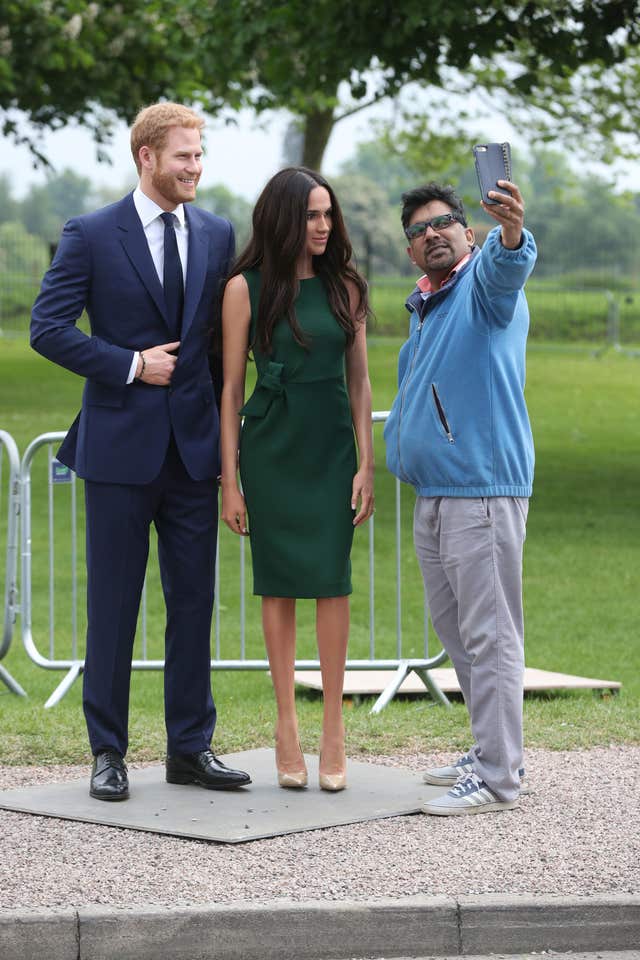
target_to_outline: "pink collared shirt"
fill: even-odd
[[[441,284],[438,290],[434,290],[428,277],[426,274],[419,278],[417,282],[417,286],[423,299],[426,300],[434,293],[443,288],[462,267],[471,259],[472,254],[470,251],[460,259],[454,266],[450,272]]]

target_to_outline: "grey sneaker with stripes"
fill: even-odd
[[[516,805],[517,800],[507,801],[501,801],[474,772],[462,778],[445,794],[423,804],[422,811],[427,814],[444,816],[472,814],[510,809]]]
[[[437,786],[447,787],[455,785],[461,777],[465,777],[473,772],[473,760],[470,753],[459,758],[454,764],[437,768],[432,768],[424,772],[423,779],[425,783]],[[529,790],[525,780],[525,768],[520,768],[519,773],[521,784],[521,795],[529,794]]]

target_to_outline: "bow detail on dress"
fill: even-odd
[[[284,365],[275,361],[269,361],[261,374],[260,374],[253,393],[240,411],[240,415],[259,418],[266,416],[275,398],[285,394],[285,385],[282,381]]]

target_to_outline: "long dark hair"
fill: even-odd
[[[231,277],[252,269],[261,270],[261,289],[256,326],[255,342],[264,353],[270,354],[274,328],[279,319],[286,318],[296,341],[303,346],[308,346],[295,314],[294,303],[299,291],[299,283],[296,277],[297,262],[305,247],[307,231],[307,209],[309,193],[317,186],[325,188],[331,197],[332,227],[324,253],[312,258],[314,271],[321,279],[326,290],[330,308],[344,331],[348,346],[354,342],[357,322],[364,322],[370,312],[366,282],[351,263],[352,250],[338,201],[331,187],[321,175],[304,167],[289,167],[281,170],[268,181],[254,208],[252,236],[234,265]],[[352,315],[347,281],[355,285],[358,296],[355,323]]]

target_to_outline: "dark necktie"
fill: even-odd
[[[164,257],[163,284],[168,323],[172,333],[176,340],[180,339],[181,333],[184,293],[182,268],[178,250],[174,224],[175,216],[172,212],[165,212],[161,214],[164,223]]]

